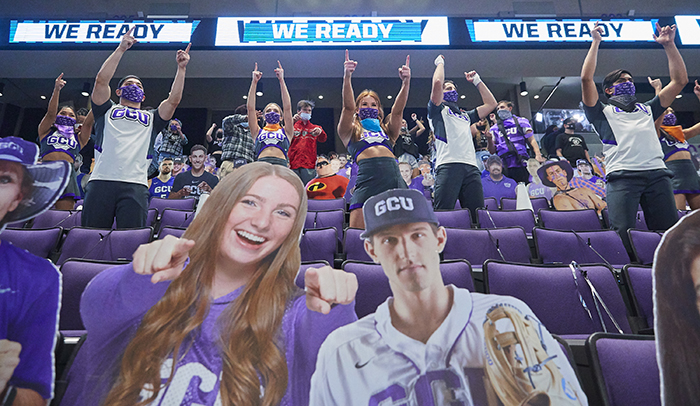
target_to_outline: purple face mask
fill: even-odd
[[[672,113],[668,113],[670,114],[665,115],[662,122],[662,125],[667,126],[672,126],[676,125],[677,121],[677,120],[676,116]]]
[[[280,118],[281,118],[280,114],[274,111],[270,111],[266,113],[264,117],[267,124],[277,124],[280,122]]]
[[[121,95],[120,97],[135,103],[139,103],[143,101],[144,96],[144,92],[141,88],[134,84],[129,85],[119,88],[121,91]]]
[[[57,129],[57,131],[62,137],[66,138],[70,138],[74,136],[75,132],[75,128],[76,120],[70,116],[57,115],[56,117],[55,124],[54,124]]]
[[[70,116],[58,115],[56,117],[55,123],[56,125],[69,126],[75,126],[76,122],[76,120]]]
[[[622,95],[635,95],[636,91],[636,90],[635,86],[633,82],[624,82],[613,86],[614,91],[613,95],[615,96]]]
[[[372,108],[360,108],[358,113],[360,120],[369,119],[378,119],[378,109]]]
[[[450,102],[456,103],[458,99],[458,92],[455,90],[451,90],[443,93],[444,100]]]

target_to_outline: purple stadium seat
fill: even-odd
[[[27,223],[26,221],[21,221],[19,222],[12,222],[7,224],[7,228],[10,228],[21,229],[26,227]]]
[[[484,200],[484,207],[488,210],[499,210],[499,204],[495,198],[493,197],[485,197]]]
[[[154,208],[158,210],[158,213],[162,214],[165,209],[185,210],[189,211],[193,211],[195,207],[195,199],[163,199],[155,197],[150,200],[149,204],[149,208]]]
[[[133,260],[133,254],[139,245],[150,242],[153,231],[151,227],[138,229],[118,230],[110,230],[76,227],[69,231],[62,246],[60,256],[57,262],[60,265],[64,263],[70,258],[111,261],[122,260]]]
[[[634,406],[641,405],[650,406],[661,405],[660,384],[660,378],[656,355],[656,348],[654,337],[650,336],[626,335],[617,335],[597,333],[588,338],[585,345],[589,360],[604,405],[619,406]]]
[[[83,199],[80,199],[75,201],[74,208],[75,209],[77,210],[79,207],[83,205],[84,201]]]
[[[523,229],[519,227],[510,228],[489,229],[471,229],[467,230],[453,229],[446,229],[447,235],[447,242],[443,252],[445,260],[456,259],[465,259],[479,269],[487,259],[505,260],[511,262],[517,262],[530,263],[531,254],[526,235]]]
[[[460,209],[458,210],[438,210],[434,212],[436,216],[440,225],[440,226],[452,228],[463,229],[470,229],[472,224],[470,210],[468,209]]]
[[[651,267],[632,265],[626,265],[622,271],[622,280],[628,288],[631,295],[630,300],[632,309],[640,319],[646,323],[639,326],[641,328],[653,328],[654,324],[652,268]]]
[[[0,235],[0,240],[8,242],[37,256],[44,258],[49,258],[49,254],[56,248],[63,230],[61,227],[46,229],[16,229],[6,228]]]
[[[518,210],[497,210],[499,211],[478,209],[477,212],[477,217],[479,228],[486,228],[490,229],[495,228],[509,227],[518,226],[523,228],[528,236],[530,235],[535,224],[535,218],[533,213],[530,209]]]
[[[345,231],[345,238],[343,244],[343,248],[346,255],[346,259],[356,261],[373,262],[372,260],[366,252],[364,248],[364,240],[360,238],[360,235],[365,229],[347,228]]]
[[[567,230],[582,231],[601,230],[602,226],[595,209],[575,210],[569,210],[563,211],[546,209],[539,211],[539,218],[544,228],[556,230]]]
[[[38,229],[46,229],[60,226],[64,229],[68,229],[82,225],[81,224],[81,211],[57,210],[50,209],[35,218],[31,228]]]
[[[551,333],[562,335],[587,335],[599,331],[604,331],[589,287],[581,273],[577,271],[577,282],[573,278],[569,265],[537,265],[517,264],[488,260],[484,265],[484,278],[488,293],[512,296],[524,301]],[[611,268],[603,265],[581,265],[582,269],[588,272],[588,276],[624,333],[632,333],[628,320],[626,308],[615,277]],[[616,328],[599,303],[600,313],[609,332],[617,332]],[[590,318],[581,301],[581,296],[590,312]]]
[[[305,230],[301,238],[300,244],[301,256],[301,260],[305,262],[310,261],[325,261],[330,264],[334,264],[334,255],[337,251],[338,242],[336,237],[337,233],[334,227],[329,227],[320,229],[309,229]]]
[[[346,202],[344,198],[337,199],[330,199],[326,200],[314,199],[308,199],[308,212],[314,211],[339,210],[345,210],[346,206]]]
[[[361,262],[345,261],[342,267],[345,271],[353,273],[357,276],[358,282],[358,291],[356,295],[356,303],[355,308],[358,319],[375,312],[377,307],[392,295],[389,281],[380,265]],[[453,284],[458,287],[467,289],[473,292],[474,288],[470,264],[465,261],[448,261],[450,262],[441,263],[440,267],[444,282],[447,284]]]
[[[161,229],[158,235],[158,239],[162,239],[166,236],[168,235],[172,235],[177,238],[181,238],[184,233],[187,229],[183,228],[170,227],[167,226],[162,228]]]
[[[161,213],[160,224],[159,228],[161,229],[166,226],[170,227],[183,228],[187,228],[194,218],[196,213],[192,211],[171,209],[166,209]]]
[[[533,207],[534,213],[538,213],[541,209],[549,209],[550,207],[549,202],[546,198],[542,197],[536,198],[531,198],[530,201]],[[516,210],[517,204],[517,199],[513,198],[507,198],[503,197],[501,200],[501,204],[500,206],[501,210]]]
[[[341,209],[335,210],[313,211],[307,211],[306,219],[304,226],[304,230],[332,227],[336,228],[337,238],[339,242],[343,240],[343,233],[345,218],[345,211]]]
[[[146,226],[148,226],[153,227],[158,217],[158,210],[154,208],[150,208],[147,212]],[[116,218],[115,218],[112,225],[112,229],[117,229]]]
[[[640,264],[647,265],[651,265],[653,262],[656,249],[660,242],[663,235],[662,233],[654,231],[648,231],[633,229],[629,229],[628,233],[631,243],[633,252],[636,258],[635,261]]]
[[[64,335],[72,337],[78,337],[83,334],[85,329],[80,314],[80,302],[81,296],[85,288],[95,275],[106,269],[113,267],[123,262],[91,261],[72,259],[65,262],[61,267],[61,272],[63,276],[63,288],[61,302],[59,329]]]
[[[568,264],[573,260],[580,264],[589,263],[608,263],[619,269],[626,264],[630,263],[630,259],[617,232],[611,230],[589,231],[581,232],[550,230],[536,227],[533,232],[535,244],[539,256],[545,264],[552,263],[561,263]]]
[[[305,273],[308,268],[315,267],[315,268],[325,266],[329,266],[329,263],[325,261],[313,261],[309,262],[302,262],[299,270],[295,278],[295,283],[299,288],[304,289],[305,287],[304,281],[304,277]]]

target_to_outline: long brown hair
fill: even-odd
[[[379,122],[382,129],[388,136],[388,130],[384,122],[384,114],[383,109],[380,98],[376,92],[372,90],[365,89],[357,96],[355,102],[356,110],[360,111],[359,110],[360,101],[365,97],[369,96],[373,98],[377,101],[378,115]],[[354,117],[353,126],[353,139],[358,140],[362,132],[362,126],[357,112]]]
[[[301,202],[291,231],[280,247],[263,259],[237,299],[225,309],[219,318],[221,335],[220,348],[223,366],[220,390],[222,405],[278,405],[287,390],[288,368],[278,339],[283,316],[288,302],[298,291],[294,284],[294,278],[300,266],[299,240],[306,215],[307,201],[303,186],[297,175],[287,168],[267,163],[258,162],[244,165],[219,183],[202,209],[183,236],[196,242],[190,253],[190,263],[170,285],[162,299],[147,312],[133,339],[125,350],[118,379],[103,404],[130,406],[147,404],[155,400],[161,387],[160,369],[164,361],[172,354],[174,364],[168,383],[172,381],[183,343],[187,344],[192,333],[199,329],[208,312],[216,258],[221,243],[224,227],[233,208],[259,178],[273,175],[285,180],[296,188]],[[139,393],[145,387],[153,390],[151,397],[138,403]],[[261,383],[265,387],[263,396],[260,390]]]

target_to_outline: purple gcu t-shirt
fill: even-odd
[[[517,182],[510,178],[503,176],[502,180],[498,182],[494,181],[490,176],[482,177],[482,182],[484,197],[494,197],[500,203],[501,198],[516,198],[516,190]]]
[[[162,298],[170,282],[152,284],[149,276],[135,274],[130,263],[104,271],[94,278],[86,290],[81,301],[81,314],[88,333],[88,338],[76,359],[79,372],[70,377],[70,385],[64,399],[71,405],[98,405],[113,384],[119,367],[117,362],[146,312]],[[161,390],[152,405],[156,406],[177,405],[221,405],[219,391],[222,366],[218,341],[219,336],[217,318],[242,292],[243,287],[213,301],[199,333],[192,336],[192,344],[187,354],[178,361],[172,383]],[[328,316],[307,309],[304,294],[289,303],[282,322],[283,339],[288,371],[288,389],[280,405],[307,405],[309,400],[310,379],[314,371],[318,350],[328,334],[337,328],[357,320],[353,305],[335,306]],[[161,367],[162,381],[165,385],[174,361],[170,356]],[[150,396],[150,391],[142,390],[142,400]]]
[[[54,350],[56,341],[61,279],[58,270],[46,259],[40,258],[12,245],[4,240],[0,245],[0,339],[21,343],[20,361],[7,385],[34,390],[45,399],[53,398],[54,382]]]
[[[533,129],[526,118],[514,116],[503,121],[504,130],[519,154],[526,157],[527,155],[526,138],[532,137],[532,132],[526,132]],[[497,155],[502,156],[508,152],[508,145],[506,141],[500,133],[498,125],[494,125],[490,129],[493,135],[493,141],[495,145]],[[516,157],[512,156],[507,156],[504,161],[504,167],[517,167]],[[514,120],[516,117],[519,121],[523,134],[518,131]],[[526,166],[527,157],[520,166]]]

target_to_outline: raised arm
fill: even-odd
[[[686,139],[688,139],[697,136],[700,132],[700,122],[687,129],[684,129],[683,132]],[[700,85],[696,79],[695,81],[694,92],[698,99],[700,100]]]
[[[661,80],[657,78],[658,79],[651,79],[651,77],[648,77],[648,81],[650,85],[651,85],[655,92],[655,96],[658,96],[663,87]],[[664,116],[662,115],[655,120],[655,127],[657,131],[658,132],[663,121]]]
[[[595,106],[599,99],[597,89],[594,80],[594,76],[597,64],[597,57],[600,44],[602,40],[602,29],[596,21],[594,29],[591,32],[592,42],[583,64],[581,72],[582,100],[585,105],[589,107]]]
[[[284,127],[285,132],[291,143],[291,141],[294,135],[294,123],[293,119],[291,98],[284,78],[284,71],[279,60],[278,61],[278,67],[274,71],[280,83],[280,90],[282,99],[283,119],[285,124]]]
[[[337,129],[338,135],[345,146],[347,147],[352,138],[354,116],[356,107],[355,104],[354,92],[352,87],[351,78],[353,73],[357,66],[357,62],[349,59],[349,53],[347,48],[345,52],[344,72],[342,94],[343,105]]]
[[[481,96],[483,103],[482,105],[477,107],[477,112],[481,120],[486,117],[497,108],[497,101],[491,92],[482,80],[476,71],[471,71],[469,72],[464,72],[467,81],[475,85]]]
[[[411,118],[416,124],[413,128],[409,130],[409,133],[414,136],[419,136],[425,131],[425,127],[422,121],[418,119],[416,113],[412,113]]]
[[[659,35],[654,35],[655,41],[663,46],[667,56],[670,76],[670,82],[658,94],[662,107],[669,107],[683,88],[688,82],[688,77],[686,67],[682,57],[676,46],[674,41],[676,33],[676,25],[662,27],[657,23],[656,25]]]
[[[120,43],[116,50],[106,59],[97,75],[91,97],[92,103],[95,105],[102,105],[108,101],[111,93],[109,83],[113,76],[124,53],[137,41],[132,35],[135,28],[135,25],[124,35],[123,35]]]
[[[186,67],[190,59],[189,52],[191,45],[189,43],[186,49],[177,51],[176,59],[178,67],[176,75],[171,87],[170,93],[167,99],[162,102],[158,108],[158,113],[163,120],[169,120],[173,117],[174,113],[182,98],[186,69]]]
[[[439,55],[434,62],[436,66],[433,76],[432,82],[432,86],[430,99],[432,103],[438,106],[442,103],[443,97],[444,73],[444,64],[445,60],[443,55]]]
[[[208,129],[205,135],[206,135],[206,139],[208,143],[211,143],[213,141],[212,134],[216,127],[216,123],[212,123],[211,127]]]
[[[402,67],[399,68],[399,76],[402,81],[402,85],[392,107],[387,129],[389,133],[388,135],[392,142],[396,142],[400,133],[402,124],[403,114],[406,105],[409,92],[411,75],[410,66],[410,56],[407,55],[405,63]]]
[[[55,122],[58,111],[59,98],[61,89],[65,86],[66,82],[62,78],[64,73],[61,73],[55,81],[55,85],[48,106],[47,112],[38,126],[38,134],[40,139],[43,139],[49,132]]]
[[[78,138],[81,148],[85,146],[89,142],[94,124],[94,116],[92,110],[90,110],[84,121]]]
[[[255,108],[256,104],[256,94],[257,84],[262,76],[262,72],[258,71],[258,65],[256,61],[254,71],[252,72],[252,76],[251,87],[250,85],[247,101],[247,119],[248,119],[250,134],[254,141],[257,137],[259,132],[259,127]]]

